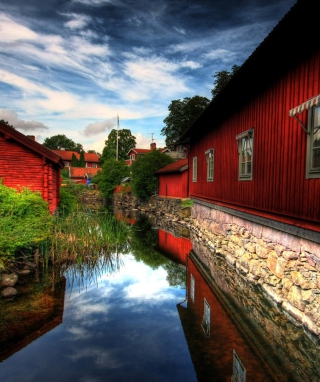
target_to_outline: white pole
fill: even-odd
[[[119,117],[117,113],[117,127],[116,142],[116,161],[118,161],[118,137],[119,121]]]

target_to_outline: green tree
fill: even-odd
[[[116,186],[119,185],[122,179],[130,175],[130,171],[124,160],[117,161],[113,158],[114,159],[109,159],[104,162],[102,166],[102,170],[98,172],[98,174],[94,177],[93,182],[98,185],[99,189],[107,198],[112,199],[113,192]]]
[[[15,129],[14,126],[13,126],[8,123],[9,122],[2,119],[0,121],[1,122],[5,124],[14,129]]]
[[[75,154],[73,152],[71,162],[71,167],[79,167],[79,162]]]
[[[83,149],[80,153],[79,167],[80,167],[84,168],[85,166],[85,160],[84,153]]]
[[[163,121],[166,126],[162,128],[161,135],[164,135],[166,144],[167,147],[172,148],[174,143],[176,142],[183,133],[201,113],[208,105],[210,101],[205,97],[199,96],[195,96],[191,98],[187,97],[182,100],[173,100],[168,107],[169,111],[169,115]]]
[[[83,149],[82,145],[80,143],[76,143],[71,139],[68,138],[64,135],[59,134],[45,139],[43,143],[44,146],[52,150],[58,150],[62,148],[69,151],[76,151],[78,152]]]
[[[131,187],[136,197],[143,200],[148,200],[152,194],[156,193],[158,186],[158,177],[154,173],[159,169],[173,162],[173,159],[164,153],[161,153],[160,150],[152,150],[152,151],[140,157],[134,161],[131,167],[132,171],[132,176]]]
[[[127,159],[127,155],[131,148],[135,147],[136,143],[136,137],[132,135],[131,131],[128,129],[122,129],[118,131],[118,159]],[[100,162],[103,163],[107,160],[116,158],[116,152],[117,130],[113,129],[108,136],[108,138],[105,142],[105,146],[103,150],[101,155]]]
[[[229,82],[236,72],[239,70],[240,66],[237,65],[233,65],[231,71],[224,70],[215,73],[213,77],[215,78],[214,84],[214,88],[211,90],[212,96],[214,99],[217,95],[217,94],[221,92]]]

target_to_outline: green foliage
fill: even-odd
[[[60,203],[58,209],[59,216],[60,215],[66,216],[73,212],[75,212],[81,209],[79,199],[81,194],[86,187],[82,184],[78,184],[73,181],[69,179],[65,179],[60,190]]]
[[[20,192],[14,189],[7,187],[0,183],[0,256],[12,256],[19,249],[36,245],[50,236],[53,219],[49,212],[47,202],[44,201],[40,195],[25,188]]]
[[[193,205],[193,201],[190,199],[184,199],[186,200],[182,200],[181,205],[183,207],[192,207]]]
[[[80,156],[79,163],[78,167],[80,167],[84,168],[85,166],[85,159],[84,154],[85,154],[83,150],[80,152]]]
[[[133,228],[131,235],[130,246],[131,244],[131,251],[137,261],[143,262],[145,264],[149,266],[153,269],[157,269],[158,267],[163,265],[169,263],[169,261],[166,257],[159,253],[157,249],[158,243],[158,232],[152,228],[151,224],[149,220],[146,216],[140,216]]]
[[[201,113],[208,105],[210,101],[205,97],[195,96],[191,98],[187,97],[182,100],[173,100],[168,107],[169,111],[169,115],[162,121],[167,125],[161,129],[161,134],[165,136],[166,147],[172,148],[174,143],[177,142],[180,137],[183,133],[193,122]]]
[[[218,72],[217,71],[213,77],[215,78],[214,84],[214,88],[211,91],[213,99],[214,98],[222,91],[229,82],[234,75],[238,70],[241,67],[237,65],[233,65],[231,71],[224,70]]]
[[[159,169],[173,162],[172,158],[158,150],[152,150],[152,151],[140,157],[134,161],[131,167],[132,169],[132,176],[131,187],[136,197],[142,200],[148,200],[152,194],[156,192],[158,188],[158,177],[154,173]]]
[[[79,162],[75,154],[73,152],[71,162],[71,167],[79,167]]]
[[[176,287],[180,287],[182,289],[186,289],[186,269],[172,262],[167,263],[169,264],[164,265],[164,268],[167,272],[167,276],[166,278],[170,286]]]
[[[98,185],[99,190],[108,198],[111,199],[113,194],[113,192],[117,185],[119,185],[122,179],[130,175],[130,171],[124,160],[117,161],[114,159],[109,159],[104,162],[102,166],[102,170],[98,172],[96,176],[93,178],[93,182]]]
[[[62,148],[69,151],[76,151],[78,152],[83,149],[82,145],[80,143],[76,143],[71,139],[67,138],[64,134],[59,134],[45,139],[43,143],[44,146],[50,149],[54,150],[58,150]]]
[[[14,129],[15,129],[14,126],[13,126],[8,123],[9,122],[2,119],[0,121],[1,122],[5,124]]]
[[[136,137],[132,135],[130,129],[122,129],[118,131],[118,159],[124,159],[124,160],[128,158],[128,153],[136,144]],[[103,163],[107,160],[112,159],[116,159],[116,144],[117,130],[113,129],[108,136],[108,138],[105,142],[105,146],[101,155],[100,162]]]
[[[68,179],[69,177],[69,169],[64,168],[64,169],[61,170],[61,177],[64,179]]]

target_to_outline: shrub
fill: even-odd
[[[21,192],[5,186],[0,181],[0,255],[5,257],[8,256],[13,256],[15,252],[19,249],[36,245],[50,236],[50,233],[53,222],[53,218],[50,214],[48,208],[48,204],[44,201],[39,193],[33,192],[24,187]]]

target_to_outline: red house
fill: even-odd
[[[162,168],[155,172],[158,177],[159,184],[158,195],[163,197],[184,198],[188,197],[188,158],[184,159],[180,159]]]
[[[39,191],[44,199],[49,203],[49,208],[50,212],[54,212],[59,204],[60,181],[60,170],[64,168],[64,164],[60,156],[45,147],[34,140],[34,137],[28,137],[0,121],[0,176],[4,185],[14,188],[26,187],[34,191]]]
[[[69,175],[70,179],[71,179],[77,183],[86,184],[88,184],[88,178],[90,182],[99,170],[98,168],[88,167],[84,168],[76,167],[70,167],[69,170]]]
[[[158,246],[162,253],[163,253],[176,262],[184,266],[186,265],[186,259],[188,255],[192,248],[192,244],[190,240],[186,238],[182,237],[176,237],[172,234],[163,230],[159,229],[158,232]]]
[[[60,156],[64,162],[65,167],[71,168],[72,156],[74,155],[78,160],[80,159],[80,155],[79,153],[75,151],[61,150],[51,150]],[[100,158],[97,154],[93,153],[86,153],[85,151],[84,155],[85,163],[85,167],[100,168],[101,168],[100,162]]]
[[[181,141],[190,139],[190,167],[189,194],[197,206],[225,212],[232,216],[244,218],[315,242],[320,243],[320,54],[320,45],[318,41],[318,14],[312,10],[319,3],[315,0],[299,0],[246,61],[225,88],[214,98],[206,109],[181,137]]]
[[[151,152],[151,151],[156,149],[156,143],[154,142],[153,141],[150,145],[150,149],[148,149],[132,148],[128,153],[129,158],[130,159],[126,160],[126,164],[130,166],[133,162],[135,160],[140,156],[144,155],[147,153]],[[166,148],[162,148],[158,149],[161,150],[161,153],[169,152],[170,151],[169,149],[165,147]]]

